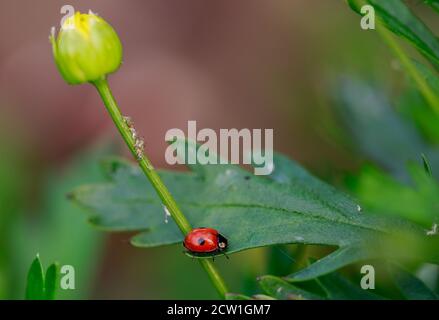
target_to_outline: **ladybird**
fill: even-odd
[[[224,252],[227,248],[228,243],[227,239],[223,236],[216,230],[212,228],[207,228],[203,227],[194,229],[189,233],[186,236],[183,243],[184,247],[193,255],[204,256],[212,255],[217,253]]]

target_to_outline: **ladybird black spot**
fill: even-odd
[[[202,246],[203,245],[205,244],[205,240],[203,238],[199,238],[198,240],[198,244]]]

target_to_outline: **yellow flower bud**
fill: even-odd
[[[53,53],[56,64],[65,81],[71,84],[80,84],[86,82],[92,82],[102,78],[118,69],[122,60],[122,46],[119,37],[111,26],[100,17],[93,13],[83,14],[77,12],[65,20],[57,37],[53,28],[50,38],[52,45]]]

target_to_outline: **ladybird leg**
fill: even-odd
[[[183,250],[182,253],[187,256],[189,256],[190,253],[189,250],[185,249],[187,250]],[[193,258],[192,254],[191,257]]]
[[[224,255],[227,259],[228,261],[230,259],[228,255],[225,253],[223,253]]]

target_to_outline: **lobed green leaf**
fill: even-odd
[[[379,250],[370,250],[365,248],[371,248],[393,234],[405,233],[425,237],[424,230],[402,220],[363,213],[353,199],[314,177],[296,163],[283,156],[277,155],[274,160],[275,174],[270,177],[256,176],[236,166],[226,165],[194,165],[191,172],[181,172],[159,171],[161,176],[193,227],[207,226],[218,229],[229,241],[228,254],[263,246],[294,243],[339,246],[341,251],[317,263],[314,270],[302,278],[314,277],[327,273],[350,263],[384,254]],[[140,231],[132,239],[132,244],[139,247],[151,247],[181,243],[184,237],[171,219],[166,223],[164,210],[160,200],[138,167],[122,160],[111,159],[104,163],[111,182],[104,184],[82,186],[72,192],[72,199],[87,209],[91,213],[89,221],[98,227],[108,231]],[[197,147],[188,142],[187,147]]]

